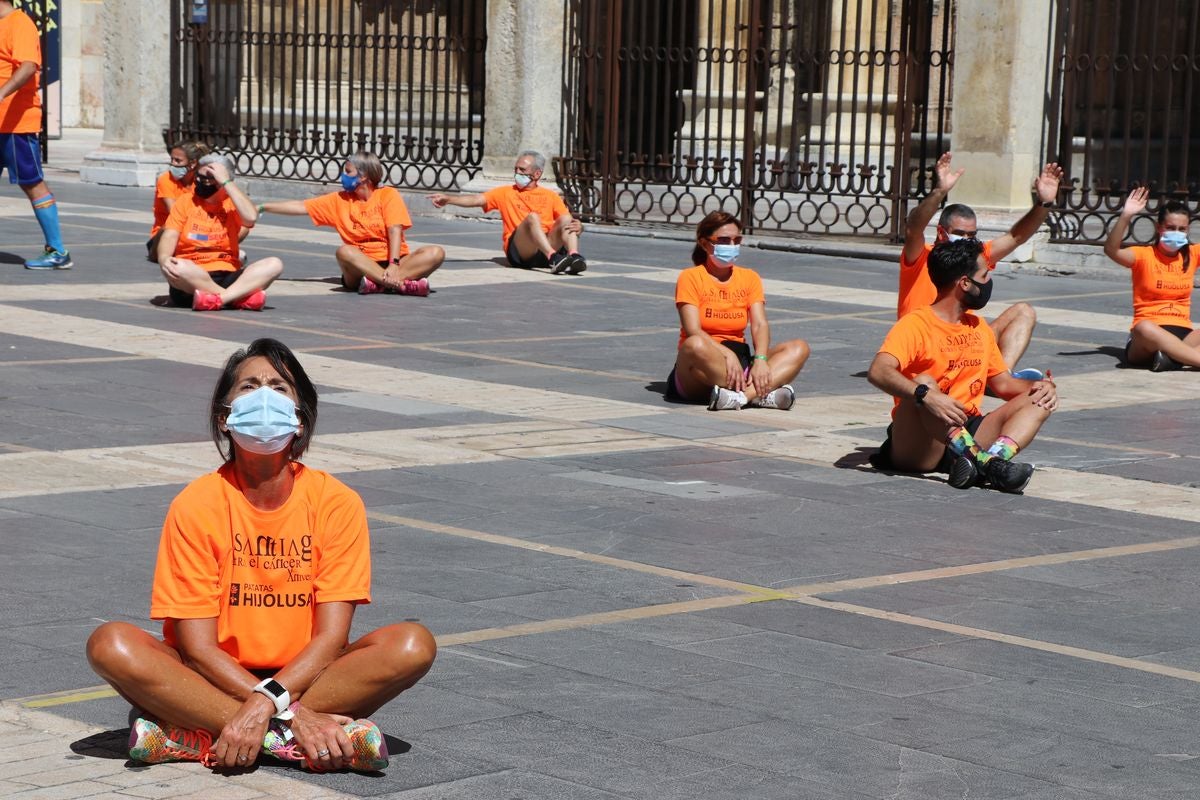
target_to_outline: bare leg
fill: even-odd
[[[999,436],[1004,435],[1016,442],[1022,450],[1030,444],[1052,412],[1033,404],[1030,394],[1026,393],[1010,399],[999,408],[987,415],[980,425],[973,438],[980,447],[985,449],[993,444]]]
[[[250,264],[230,287],[217,291],[224,305],[228,305],[252,294],[257,290],[267,288],[283,272],[283,263],[278,257],[269,257]]]
[[[302,703],[316,711],[343,714],[357,718],[367,717],[399,694],[413,685],[428,672],[436,655],[436,643],[431,633],[421,625],[413,623],[398,623],[371,632],[352,643],[342,655],[326,668],[303,696]]]
[[[189,294],[200,291],[219,295],[226,290],[212,280],[209,272],[188,259],[176,259],[167,265],[159,267],[168,284],[174,288]]]
[[[517,251],[522,260],[526,260],[541,252],[548,259],[553,255],[557,248],[552,245],[546,234],[542,229],[540,217],[535,212],[531,212],[525,217],[512,234],[513,240],[516,244]]]
[[[385,269],[372,259],[368,257],[354,245],[342,245],[334,254],[343,278],[343,284],[356,289],[363,276],[378,284],[383,284],[386,279]]]
[[[1031,340],[1036,321],[1036,312],[1028,303],[1017,303],[1007,309],[990,323],[995,335],[998,346],[1005,361],[1010,370],[1014,369],[1016,364],[1025,352]]]
[[[682,343],[677,354],[676,367],[676,377],[683,396],[692,400],[707,399],[713,385],[726,386],[726,349],[710,338],[698,335],[689,337]]]
[[[555,251],[565,246],[569,254],[578,252],[579,240],[579,234],[565,229],[571,220],[566,217],[559,217],[547,237],[548,241]]]
[[[797,339],[784,342],[773,347],[768,352],[768,361],[771,371],[770,391],[793,381],[806,362],[811,350],[804,340]],[[752,384],[748,380],[743,392],[750,401],[758,396]]]
[[[388,267],[386,273],[398,281],[413,280],[428,276],[441,266],[445,259],[445,252],[443,248],[435,245],[422,247],[401,258],[399,264]]]
[[[893,418],[891,440],[891,462],[900,470],[920,472],[927,472],[935,469],[944,454],[950,427],[915,404],[912,398],[904,398],[896,408]],[[917,381],[937,385],[927,376],[918,376]]]
[[[1148,364],[1153,360],[1155,353],[1160,351],[1181,364],[1200,368],[1200,329],[1195,330],[1182,340],[1155,323],[1143,321],[1137,324],[1131,332],[1132,340],[1129,350],[1129,362],[1135,365]]]

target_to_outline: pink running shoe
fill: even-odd
[[[413,280],[409,279],[404,280],[402,286],[397,292],[404,295],[422,296],[421,297],[428,296],[430,289],[429,282],[425,277]]]
[[[194,311],[216,311],[223,309],[223,303],[219,295],[201,291],[194,292],[192,307]]]
[[[265,292],[260,289],[241,299],[233,304],[233,308],[245,310],[260,311],[264,308],[266,299]]]
[[[386,742],[379,728],[371,720],[361,719],[344,724],[343,728],[353,744],[354,754],[347,766],[355,771],[370,772],[380,771],[387,767],[389,760]],[[302,767],[315,772],[326,772],[330,769],[310,760],[296,743],[290,730],[284,722],[272,720],[263,741],[263,749],[270,755],[281,760],[302,762]]]
[[[384,287],[367,277],[362,275],[357,291],[361,295],[379,293],[384,292]]]
[[[201,730],[190,730],[172,727],[162,727],[157,721],[143,717],[137,717],[131,726],[129,745],[129,755],[132,760],[150,764],[178,761],[197,761],[212,767],[211,745],[213,739],[208,732]]]

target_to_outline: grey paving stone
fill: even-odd
[[[561,780],[527,770],[505,770],[408,791],[394,796],[399,800],[457,800],[461,798],[492,798],[511,797],[526,800],[615,800],[622,796],[574,782]]]

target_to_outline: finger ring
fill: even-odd
[[[247,756],[243,755],[239,755],[237,758],[238,761],[245,761],[247,760]]]
[[[317,756],[321,758],[326,757],[330,755],[330,750],[326,749],[322,749],[317,752]]]

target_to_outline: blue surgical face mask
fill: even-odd
[[[521,189],[528,187],[532,182],[532,177],[528,175],[520,173],[515,173],[514,178],[515,184]]]
[[[190,167],[186,165],[183,166],[169,165],[169,171],[172,177],[177,181],[182,181],[189,171]]]
[[[361,176],[356,175],[352,176],[344,172],[340,176],[342,188],[349,193],[355,191],[362,181]]]
[[[287,448],[299,430],[299,422],[296,412],[296,405],[291,399],[272,388],[264,386],[252,392],[240,396],[233,400],[225,424],[235,443],[248,452],[263,455],[279,453]]]
[[[713,247],[713,258],[718,261],[725,264],[731,264],[740,256],[740,245],[736,244],[715,244]]]
[[[1159,238],[1159,243],[1166,252],[1171,253],[1175,253],[1188,244],[1188,233],[1181,231],[1164,231]]]

